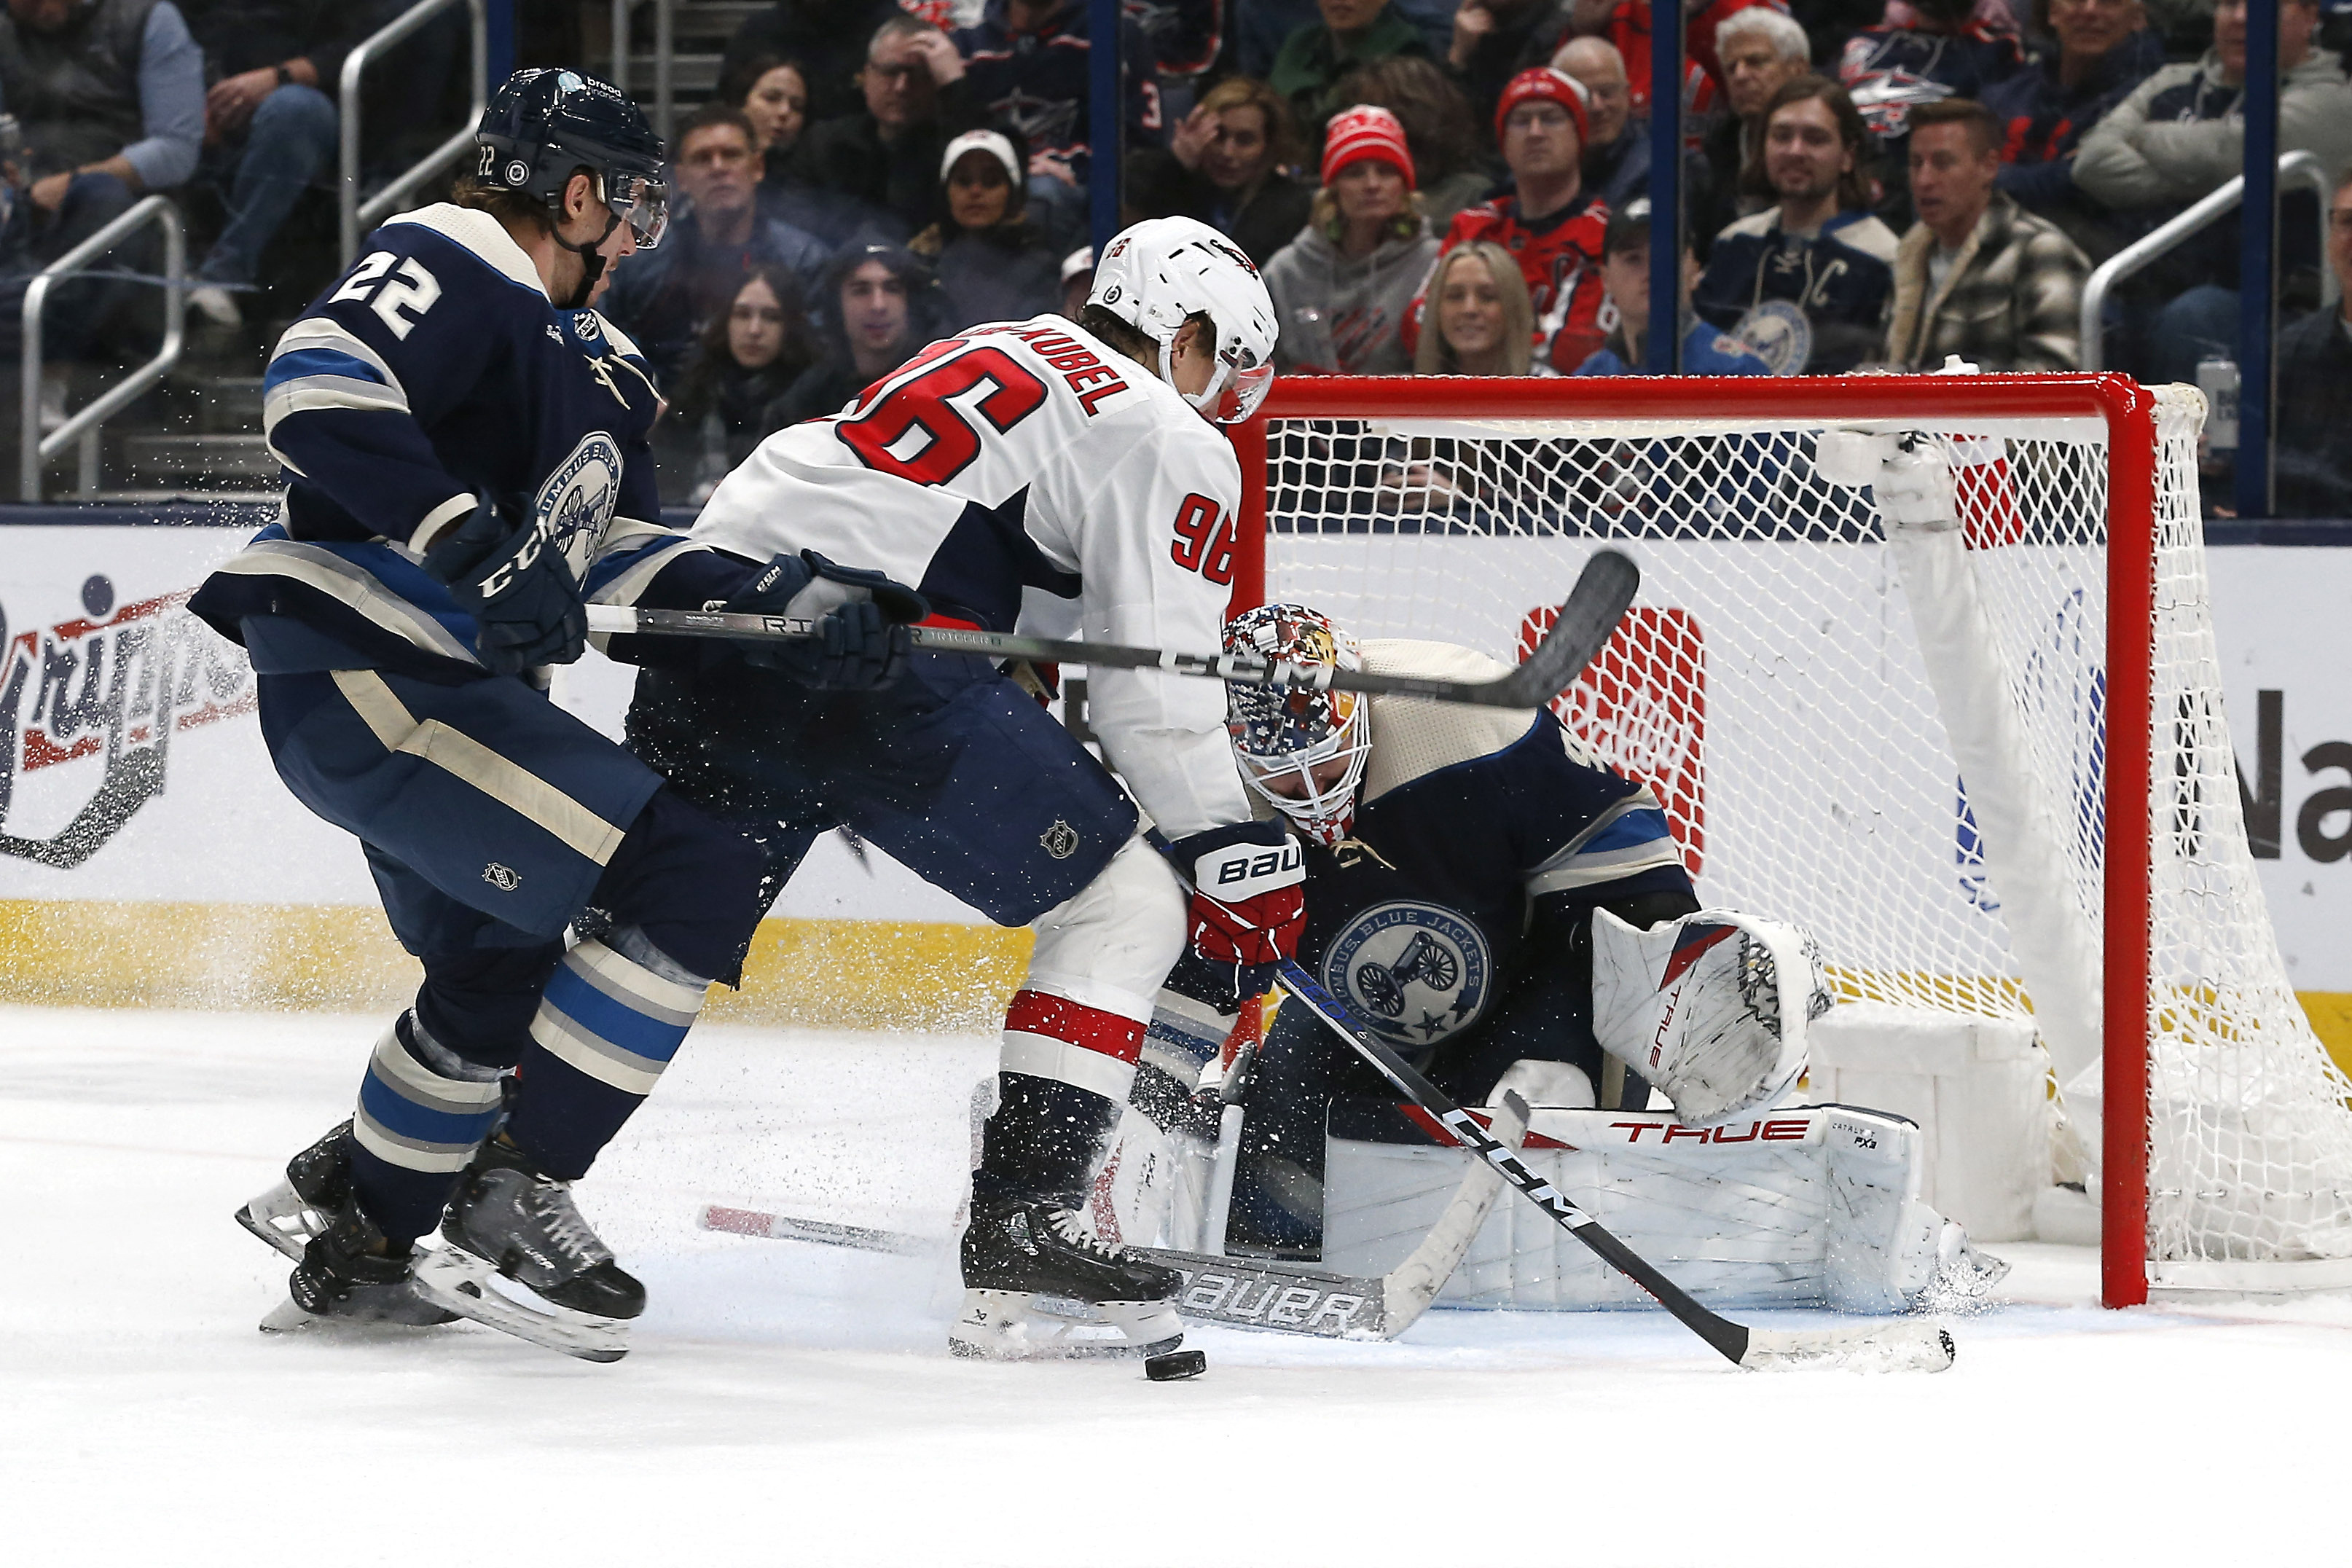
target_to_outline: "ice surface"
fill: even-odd
[[[14,1221],[0,1305],[0,1562],[171,1564],[506,1563],[968,1565],[1514,1563],[2248,1563],[2295,1550],[2340,1559],[2341,1410],[2352,1393],[2352,1303],[2341,1299],[2103,1312],[2087,1250],[2015,1245],[2003,1308],[1957,1321],[1960,1361],[1941,1376],[1741,1375],[1661,1316],[1432,1312],[1395,1346],[1195,1331],[1212,1370],[1193,1383],[1151,1384],[1130,1364],[995,1366],[945,1356],[945,1259],[891,1258],[698,1232],[698,1205],[723,1201],[870,1225],[944,1231],[967,1158],[966,1105],[994,1049],[985,1039],[705,1028],[581,1194],[583,1205],[653,1293],[631,1357],[612,1367],[580,1363],[471,1326],[369,1339],[264,1338],[254,1326],[283,1289],[284,1264],[228,1218],[291,1153],[344,1114],[379,1018],[0,1008],[0,1170]],[[1783,1327],[1818,1316],[1755,1314]]]

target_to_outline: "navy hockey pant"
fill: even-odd
[[[1136,832],[1137,811],[1105,767],[1028,695],[981,658],[918,654],[904,677],[878,692],[820,693],[745,667],[720,667],[702,675],[646,669],[628,717],[629,742],[694,803],[768,843],[770,897],[780,890],[818,835],[845,825],[925,879],[1005,925],[1027,925],[1089,887]],[[1038,1057],[1097,1065],[1099,1074],[1004,1068],[974,1186],[979,1201],[1068,1195],[1080,1188],[1103,1137],[1117,1116],[1145,1028],[1141,1022],[1024,990],[1015,997],[1006,1031]]]
[[[501,1114],[500,1076],[515,1069],[505,1132],[550,1176],[580,1176],[650,1090],[684,1037],[712,980],[733,984],[761,911],[758,847],[676,796],[636,758],[517,679],[494,677],[443,685],[376,669],[259,676],[262,730],[281,776],[306,806],[360,837],[394,933],[425,970],[412,1015],[386,1035],[372,1060],[354,1116],[354,1181],[367,1213],[397,1242],[431,1230],[466,1163]],[[574,923],[583,938],[567,951],[562,932]]]

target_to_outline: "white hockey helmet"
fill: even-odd
[[[1216,424],[1240,424],[1255,414],[1273,379],[1272,357],[1278,333],[1271,300],[1255,264],[1223,235],[1199,220],[1180,216],[1145,220],[1114,237],[1097,266],[1088,304],[1100,306],[1159,345],[1159,375],[1169,380],[1170,352],[1186,320],[1205,312],[1214,333],[1215,367],[1207,389],[1187,400]]]
[[[1293,689],[1228,682],[1228,732],[1244,780],[1259,795],[1316,842],[1338,845],[1349,832],[1370,743],[1368,704],[1360,692]],[[1299,664],[1318,664],[1350,670],[1361,668],[1359,647],[1323,613],[1293,603],[1257,605],[1227,624],[1222,637],[1223,651]],[[1335,761],[1345,764],[1327,783],[1318,779],[1318,772]]]

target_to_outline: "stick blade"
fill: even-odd
[[[1823,1368],[1869,1373],[1939,1372],[1949,1369],[1957,1350],[1948,1330],[1939,1323],[1923,1320],[1902,1320],[1866,1328],[1783,1331],[1750,1329],[1747,1351],[1738,1363],[1748,1370],[1776,1371]]]
[[[1551,629],[1533,652],[1512,673],[1495,683],[1497,705],[1536,708],[1548,704],[1577,679],[1608,642],[1641,585],[1639,569],[1627,555],[1604,548],[1591,555]]]

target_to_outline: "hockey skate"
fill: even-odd
[[[642,1284],[623,1270],[575,1206],[567,1183],[548,1178],[502,1136],[483,1144],[466,1172],[441,1228],[447,1246],[421,1255],[415,1265],[419,1288],[430,1300],[455,1313],[581,1359],[611,1363],[626,1353],[626,1321],[643,1312],[646,1298]]]
[[[289,1280],[289,1298],[259,1324],[264,1332],[284,1332],[322,1326],[356,1327],[380,1326],[425,1327],[452,1322],[456,1316],[425,1298],[417,1288],[409,1250],[390,1251],[380,1229],[348,1197],[302,1247]]]
[[[1003,1360],[1166,1354],[1181,1343],[1181,1331],[1173,1299],[1181,1288],[1181,1276],[1128,1249],[1105,1247],[1075,1210],[1045,1201],[977,1206],[961,1240],[961,1272],[966,1289],[961,1312],[950,1331],[950,1351],[957,1356]]]
[[[284,1181],[238,1209],[235,1217],[247,1230],[291,1259],[300,1262],[310,1241],[324,1234],[351,1196],[349,1140],[352,1123],[347,1119],[289,1162]]]

